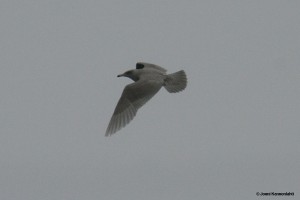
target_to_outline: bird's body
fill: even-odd
[[[187,86],[187,80],[185,72],[182,70],[172,74],[167,75],[165,69],[159,66],[153,64],[140,62],[136,64],[136,69],[128,71],[118,76],[119,77],[124,76],[130,78],[135,82],[130,84],[125,87],[117,105],[114,112],[106,131],[106,136],[111,135],[129,123],[133,119],[136,114],[138,109],[141,107],[157,93],[163,85],[170,93],[182,91]]]

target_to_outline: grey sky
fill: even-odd
[[[281,1],[277,0],[253,1],[199,1],[195,3],[183,1],[80,1],[73,0],[15,1],[2,0],[0,4],[0,93],[0,199],[12,200],[19,199],[38,200],[125,199],[258,199],[255,192],[295,192],[294,199],[300,194],[300,145],[300,66],[300,1]],[[131,80],[115,76],[133,67],[138,60],[161,65],[171,73],[182,69],[186,71],[188,78],[188,85],[185,91],[172,95],[163,89],[139,111],[135,119],[127,126],[111,137],[104,137],[107,125],[123,89]]]

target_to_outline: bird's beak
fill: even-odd
[[[117,75],[117,77],[121,77],[125,75],[124,74],[121,74]]]

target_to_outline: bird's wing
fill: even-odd
[[[144,80],[142,81],[138,81],[134,83],[130,84],[125,87],[116,107],[107,128],[105,136],[111,135],[119,130],[126,125],[133,119],[136,114],[138,109],[141,107],[149,100],[159,91],[162,86],[161,82],[150,80]]]
[[[152,69],[165,73],[167,72],[167,70],[157,65],[149,63],[142,62],[138,62],[136,65],[136,69]]]

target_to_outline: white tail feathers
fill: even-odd
[[[171,74],[168,74],[165,80],[164,86],[168,92],[173,93],[179,92],[185,89],[187,84],[187,78],[185,72],[182,70],[179,71]]]

